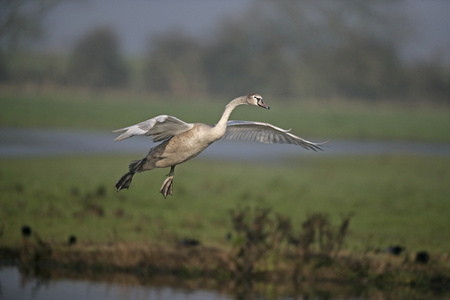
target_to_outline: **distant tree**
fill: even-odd
[[[14,58],[18,51],[24,48],[28,43],[33,42],[41,38],[44,31],[42,27],[42,21],[46,14],[59,3],[63,0],[0,0],[0,82],[12,80],[23,80],[24,74],[22,70],[18,72],[12,64]],[[32,71],[28,70],[25,73],[32,73]]]
[[[178,95],[195,94],[201,94],[205,92],[206,80],[203,73],[203,68],[202,53],[204,51],[199,43],[193,39],[184,36],[177,32],[173,32],[168,34],[151,40],[147,54],[144,71],[145,85],[150,90],[162,93],[170,93]]]
[[[70,59],[68,71],[69,82],[78,85],[87,86],[93,88],[98,88],[118,86],[124,86],[128,80],[128,70],[125,62],[120,53],[118,40],[112,31],[107,28],[100,28],[89,33],[80,39],[76,45]]]
[[[392,4],[387,1],[365,2],[350,0],[345,0],[331,3],[319,0],[314,2],[303,1],[293,4],[282,1],[277,10],[280,15],[278,20],[286,20],[282,22],[275,22],[276,26],[281,26],[278,32],[283,32],[287,24],[293,25],[292,34],[293,38],[284,37],[287,46],[296,56],[299,66],[300,78],[308,77],[313,80],[307,81],[310,87],[302,86],[306,90],[311,89],[316,96],[331,96],[373,98],[397,93],[402,81],[402,77],[398,55],[396,51],[394,41],[402,38],[404,28],[399,22],[402,18],[388,10],[388,6]]]
[[[211,39],[202,42],[179,34],[168,34],[152,41],[146,60],[145,75],[147,87],[155,91],[182,94],[207,92],[234,95],[255,91],[268,95],[272,94],[286,98],[302,97],[379,99],[384,98],[418,98],[447,99],[449,88],[449,69],[436,63],[413,67],[405,65],[400,58],[397,46],[400,40],[404,39],[411,25],[395,7],[397,1],[388,0],[370,1],[348,0],[333,1],[323,0],[306,1],[277,0],[261,0],[240,17],[224,22],[214,33]]]
[[[263,6],[258,4],[241,18],[224,24],[215,35],[215,39],[207,49],[205,56],[205,65],[210,91],[230,93],[234,91],[252,89],[284,96],[317,96],[374,97],[392,92],[398,88],[401,78],[398,68],[398,58],[392,41],[401,35],[401,28],[397,34],[390,27],[394,18],[387,11],[379,8],[389,3],[385,1],[371,2],[344,0],[338,2],[322,1],[281,1],[266,1]]]
[[[63,0],[0,0],[0,50],[7,52],[17,50],[23,43],[40,38],[43,31],[41,23],[45,14]]]
[[[5,58],[1,50],[0,52],[0,83],[8,80],[10,76],[10,72],[9,67]]]
[[[207,47],[204,56],[204,66],[208,81],[208,91],[215,93],[236,94],[256,91],[266,94],[276,94],[282,96],[290,95],[292,91],[292,81],[290,77],[294,67],[286,55],[283,45],[273,40],[267,32],[257,27],[264,22],[258,18],[256,13],[255,19],[247,15],[241,22],[225,22],[215,36],[215,40]]]
[[[450,103],[450,69],[435,61],[430,62],[425,62],[412,66],[408,66],[405,70],[407,73],[409,86],[407,97],[422,100],[433,100],[436,102],[440,102],[449,105]]]

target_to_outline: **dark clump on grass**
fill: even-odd
[[[21,227],[21,230],[22,236],[27,238],[31,236],[32,230],[30,226],[29,225],[25,225]]]
[[[79,188],[75,186],[71,188],[70,191],[70,195],[74,196],[75,197],[79,197],[81,193],[80,192]]]
[[[77,241],[77,237],[74,235],[70,235],[68,239],[68,245],[71,246],[75,245]]]
[[[390,246],[385,249],[384,252],[392,254],[396,256],[400,255],[405,249],[406,248],[398,245],[395,246]]]
[[[196,239],[190,238],[182,238],[184,239],[180,239],[177,244],[180,246],[191,247],[195,246],[199,246],[200,245],[200,241]]]
[[[90,216],[99,217],[103,217],[105,214],[104,208],[99,204],[97,200],[106,197],[107,195],[106,189],[104,185],[100,185],[92,192],[88,192],[84,195],[81,194],[78,188],[72,188],[71,193],[74,197],[75,196],[80,199],[81,209],[75,212],[74,213],[74,217],[81,219]]]
[[[415,262],[421,264],[427,264],[430,258],[430,256],[428,252],[426,251],[419,251],[418,253],[417,251],[415,258]]]
[[[100,217],[104,216],[104,209],[100,205],[86,201],[85,203],[84,201],[82,208],[78,211],[74,213],[74,217],[81,219],[82,219],[88,216],[93,216]]]
[[[125,216],[125,212],[124,209],[120,208],[116,209],[114,212],[114,216],[117,218],[123,218]]]
[[[22,194],[25,190],[24,185],[21,183],[17,183],[14,185],[14,189],[16,193]]]

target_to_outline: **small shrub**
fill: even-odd
[[[292,235],[292,224],[289,218],[279,214],[273,216],[270,209],[264,208],[257,208],[253,210],[246,208],[231,211],[231,218],[234,231],[234,251],[231,259],[238,274],[247,278],[252,276],[259,271],[265,271],[264,267],[269,268],[288,253],[288,249],[284,246],[290,244],[295,246],[297,250],[294,258],[297,265],[296,270],[299,270],[300,263],[311,262],[313,266],[318,268],[330,265],[340,250],[348,231],[351,214],[344,216],[339,226],[332,226],[329,216],[323,213],[310,214],[302,225],[302,230],[296,237]]]
[[[319,254],[324,255],[329,258],[330,256],[336,257],[342,246],[348,230],[350,219],[354,214],[349,214],[343,217],[340,225],[336,227],[332,226],[328,214],[317,213],[315,214],[309,215],[302,225],[302,231],[298,236],[297,242],[296,244],[302,258],[307,260],[312,251],[316,250]]]

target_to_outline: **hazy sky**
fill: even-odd
[[[224,18],[228,20],[239,15],[258,0],[228,0],[224,1],[216,0],[166,0],[162,1],[150,0],[79,0],[64,2],[51,11],[45,21],[47,36],[41,47],[46,50],[59,51],[66,51],[72,48],[77,39],[87,31],[99,26],[108,26],[114,28],[120,37],[123,50],[129,53],[137,53],[142,52],[148,44],[150,36],[173,30],[180,30],[198,37],[209,36]],[[415,30],[418,40],[409,40],[401,46],[407,56],[425,58],[430,55],[438,53],[450,60],[450,0],[403,0],[401,6],[401,12],[416,22]]]

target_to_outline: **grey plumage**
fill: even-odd
[[[130,162],[129,171],[121,177],[115,185],[118,191],[130,186],[133,176],[137,173],[158,168],[172,167],[160,190],[164,197],[172,194],[174,173],[175,166],[195,157],[211,144],[219,139],[251,140],[266,143],[281,143],[298,145],[311,150],[321,150],[322,143],[313,143],[292,134],[288,131],[267,123],[246,121],[228,121],[231,112],[239,105],[251,105],[269,109],[259,94],[250,94],[236,98],[226,105],[225,109],[218,123],[214,125],[209,125],[201,123],[187,123],[175,117],[167,115],[161,115],[131,126],[119,129],[113,132],[124,132],[113,141],[121,141],[137,135],[148,136],[155,142],[163,142],[151,149],[145,158]]]
[[[227,128],[223,139],[234,140],[256,141],[259,142],[273,144],[292,144],[301,146],[309,150],[315,150],[313,151],[322,150],[320,147],[326,143],[315,143],[308,141],[288,132],[291,130],[285,130],[268,123],[248,121],[227,121]]]

